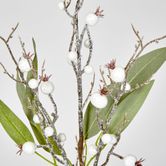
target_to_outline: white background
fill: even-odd
[[[46,67],[49,74],[53,74],[52,80],[55,85],[55,91],[54,96],[58,104],[60,118],[57,123],[57,127],[58,131],[67,133],[67,140],[65,147],[70,157],[75,161],[75,137],[77,134],[77,106],[76,85],[74,75],[72,69],[66,61],[66,55],[72,30],[71,27],[71,20],[66,16],[64,12],[59,10],[57,6],[58,1],[54,0],[27,0],[0,0],[0,34],[6,36],[10,32],[10,28],[20,22],[19,30],[15,33],[15,38],[11,41],[11,45],[18,60],[21,55],[21,50],[19,45],[18,36],[22,37],[26,44],[26,48],[32,52],[32,45],[31,38],[35,37],[37,44],[40,65],[45,58],[47,63]],[[94,42],[94,50],[92,63],[97,73],[100,65],[104,65],[113,58],[116,58],[118,63],[124,66],[134,50],[135,39],[131,27],[131,23],[136,26],[147,41],[159,36],[166,34],[166,25],[165,21],[166,13],[166,5],[165,0],[110,0],[93,0],[87,1],[85,0],[85,4],[81,11],[80,24],[81,29],[85,22],[85,18],[88,12],[94,11],[100,5],[104,10],[105,16],[96,27],[91,28],[92,37]],[[165,73],[166,69],[166,63],[154,77],[156,81],[150,94],[144,105],[133,122],[122,135],[122,138],[115,152],[125,155],[133,154],[140,158],[146,158],[144,165],[149,166],[156,166],[154,165],[164,166],[166,162],[165,153],[166,155],[166,133],[165,129],[166,105],[165,101],[166,83]],[[23,155],[19,157],[16,155],[17,149],[15,143],[11,140],[0,125],[0,166],[7,166],[13,165],[22,166],[43,166],[48,165],[36,156],[29,156]],[[28,121],[25,117],[15,91],[15,83],[0,72],[0,98],[11,107],[14,112],[28,125]],[[5,64],[9,71],[14,73],[14,66],[2,42],[0,45],[0,61]],[[123,162],[118,160],[113,157],[111,166],[123,166]],[[41,99],[51,113],[52,107],[45,96]],[[84,76],[85,83],[85,91],[88,89],[91,78],[91,76]],[[156,48],[166,46],[166,40],[159,44],[151,46],[147,51]],[[96,89],[97,91],[99,81],[96,81]],[[96,78],[99,80],[99,73]]]

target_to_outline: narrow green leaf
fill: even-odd
[[[110,132],[116,134],[118,134],[118,132],[122,132],[130,123],[133,119],[143,104],[152,86],[154,81],[151,81],[150,83],[136,90],[129,94],[119,103],[116,113],[113,115],[112,120],[110,127]],[[90,103],[87,108],[84,119],[84,135],[85,139],[88,139],[95,135],[100,131],[98,127],[96,118],[95,107]],[[101,110],[100,111],[100,118],[104,120],[106,120],[106,119],[110,113],[112,107],[113,101],[110,97],[107,107]],[[126,115],[126,120],[125,118]],[[125,125],[124,123],[125,120]]]
[[[38,62],[37,53],[36,44],[34,38],[32,40],[34,53],[34,57],[32,63],[33,70],[29,71],[27,77],[27,81],[28,81],[32,78],[38,79]]]
[[[141,84],[145,82],[151,78],[155,73],[162,65],[165,62],[166,58],[166,48],[161,48],[156,50],[155,50],[148,53],[144,55],[137,59],[133,65],[129,70],[127,79],[133,88],[134,87],[138,84]],[[85,113],[84,120],[84,131],[85,139],[87,139],[95,135],[99,132],[99,130],[97,126],[95,114],[95,109],[90,102]],[[113,102],[114,101],[110,100],[108,106],[100,111],[106,116],[101,116],[104,120],[110,112]],[[122,97],[121,101],[122,101],[130,94],[127,94]]]
[[[11,138],[15,141],[15,143],[19,145],[24,143],[28,141],[34,142],[34,140],[30,132],[23,122],[11,111],[9,107],[0,100],[0,121],[3,127]]]
[[[34,97],[30,89],[25,87],[22,83],[17,82],[16,85],[17,93],[21,102],[24,112],[26,115],[30,123],[32,129],[36,137],[36,138],[40,144],[45,145],[46,143],[45,139],[42,132],[40,125],[34,123],[33,120],[33,116],[37,111],[36,112],[35,108],[31,108],[31,103],[33,102],[34,98]],[[58,154],[60,154],[60,152],[53,140],[54,139],[50,138],[50,141],[54,148],[54,151]],[[19,76],[17,76],[17,79],[20,80]]]
[[[143,83],[151,78],[154,73],[158,70],[165,61],[166,59],[166,48],[159,48],[161,49],[157,49],[146,54],[137,59],[133,66],[129,70],[127,79],[129,83],[133,86],[137,85],[135,84],[139,84]]]
[[[153,85],[154,81],[155,80],[151,81],[149,82],[151,83],[146,84],[138,89],[134,91],[130,94],[123,100],[119,103],[117,110],[114,114],[112,118],[111,124],[109,128],[110,133],[117,135],[121,133],[129,125],[136,115],[140,109],[143,104]]]

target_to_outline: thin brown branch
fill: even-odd
[[[135,25],[131,25],[133,30],[135,34],[138,39],[138,44],[139,42],[142,50],[143,48],[143,37],[141,38],[139,34],[139,31],[136,30],[134,26]]]
[[[12,38],[14,33],[17,29],[19,25],[19,23],[17,23],[17,25],[13,28],[12,29],[12,30],[8,37],[6,41],[8,43],[11,38]]]
[[[25,84],[25,82],[23,81],[17,80],[14,76],[14,75],[9,73],[3,64],[0,62],[0,64],[4,70],[4,74],[7,74],[10,78],[16,82]]]
[[[18,23],[17,25],[14,29],[13,27],[11,34],[10,32],[8,39],[7,37],[7,40],[1,36],[0,35],[0,40],[2,40],[2,41],[6,46],[9,53],[13,61],[16,66],[16,70],[18,71],[23,82],[25,82],[25,80],[23,74],[20,70],[18,64],[12,51],[9,44],[8,43],[11,38],[11,37],[14,33],[18,26]]]
[[[134,53],[133,54],[126,66],[125,69],[126,69],[126,73],[127,73],[129,69],[136,60],[141,54],[145,49],[145,48],[154,43],[158,43],[162,40],[166,38],[166,35],[156,38],[150,41],[145,44],[143,44],[142,39],[139,35],[139,32],[137,31],[136,30],[132,24],[132,26],[133,30],[139,41],[138,40],[138,44],[136,44]]]

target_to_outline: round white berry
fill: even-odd
[[[89,38],[88,40],[87,38],[84,42],[84,46],[87,48],[91,47],[90,46]]]
[[[91,95],[93,96],[90,97],[90,100],[93,106],[95,106],[97,108],[101,109],[106,107],[107,106],[108,100],[106,96],[104,95],[100,95],[99,93],[95,93]]]
[[[22,147],[23,152],[25,152],[27,154],[34,154],[36,150],[37,147],[36,146],[33,142],[25,142]]]
[[[37,124],[40,124],[41,121],[43,121],[43,117],[39,114],[35,114],[33,117],[33,122]]]
[[[125,91],[130,91],[131,89],[131,85],[128,83],[126,83],[125,87]],[[124,87],[122,83],[121,88],[121,90],[123,90],[123,86]]]
[[[124,81],[125,79],[125,72],[124,68],[120,67],[116,67],[115,69],[111,70],[111,79],[115,82],[120,83]]]
[[[137,158],[136,157],[132,155],[127,155],[129,156],[124,157],[124,162],[125,166],[135,166],[135,164],[137,160]]]
[[[27,59],[23,58],[18,62],[18,66],[22,73],[23,72],[24,73],[25,72],[29,72],[31,69],[29,62],[28,63]]]
[[[42,93],[47,95],[53,93],[54,89],[54,86],[52,82],[48,81],[44,82],[43,83],[42,81],[41,86],[40,88]]]
[[[92,74],[94,71],[92,66],[89,65],[84,67],[84,72],[87,74]]]
[[[49,126],[44,129],[44,133],[46,137],[50,137],[54,135],[54,129],[51,127]]]
[[[104,144],[115,144],[117,141],[116,136],[111,134],[104,134],[101,139]]]
[[[74,51],[70,51],[67,56],[70,61],[74,61],[75,62],[77,58],[77,53]]]
[[[66,135],[63,133],[59,133],[58,136],[58,140],[61,142],[65,142],[66,140]]]
[[[58,7],[60,10],[64,10],[65,6],[64,5],[64,1],[63,3],[62,1],[58,3]]]
[[[31,89],[36,89],[38,86],[38,81],[36,79],[33,79],[29,80],[28,84]]]
[[[88,150],[91,155],[95,155],[97,153],[97,149],[96,145],[90,145]]]
[[[93,13],[91,13],[87,15],[86,19],[86,23],[91,26],[93,26],[97,24],[98,20],[99,19],[97,15]]]

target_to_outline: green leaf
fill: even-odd
[[[112,118],[111,124],[109,128],[110,133],[117,135],[121,133],[129,125],[136,115],[140,109],[144,102],[151,89],[154,82],[154,80],[152,81],[149,82],[151,83],[146,84],[138,89],[129,94],[126,98],[119,103],[117,110],[114,114]]]
[[[96,115],[96,109],[90,102],[85,113],[84,118],[84,128],[83,126],[84,132],[84,138],[87,139],[95,135],[100,131],[98,127]],[[99,114],[99,115],[101,119],[106,119],[107,115],[108,117],[109,111],[113,103],[113,99],[110,97],[108,97],[108,103],[107,107],[101,110]]]
[[[40,125],[34,123],[33,120],[33,116],[37,111],[36,112],[35,108],[30,108],[32,101],[33,103],[34,97],[32,92],[29,88],[25,87],[25,85],[24,84],[17,82],[16,85],[17,93],[21,102],[23,109],[30,123],[32,129],[36,137],[36,138],[40,144],[45,145],[46,143],[45,139],[42,132]],[[58,154],[60,154],[60,152],[53,140],[54,139],[50,138],[50,141],[54,148],[54,151]],[[19,76],[17,74],[17,79],[20,80]]]
[[[38,62],[37,53],[36,44],[34,38],[32,40],[34,53],[34,57],[32,63],[33,70],[29,71],[27,77],[27,81],[28,81],[32,78],[38,79]]]
[[[11,111],[9,107],[0,100],[0,121],[3,127],[11,138],[15,141],[15,143],[19,145],[22,144],[23,144],[28,141],[34,142],[34,140],[30,132],[23,122]]]
[[[137,59],[134,64],[130,69],[128,73],[127,81],[132,85],[130,86],[135,86],[137,84],[141,84],[150,79],[154,73],[158,70],[165,61],[166,59],[166,48],[161,48],[156,50],[155,50],[144,55]]]
[[[138,84],[141,84],[149,80],[152,76],[162,65],[165,62],[166,58],[166,48],[161,48],[156,50],[155,50],[144,55],[137,59],[133,65],[129,70],[127,78],[128,82],[130,83],[132,87],[134,87]],[[99,131],[96,120],[95,109],[91,104],[90,102],[85,113],[84,120],[84,133],[85,139],[87,139],[97,134]],[[110,112],[113,102],[113,100],[109,100],[108,106],[105,108],[101,110],[100,116],[102,119],[106,119],[106,118]],[[121,101],[122,101],[130,94],[124,94],[126,95],[122,96]],[[104,113],[104,117],[103,115]]]
[[[112,118],[112,122],[109,128],[111,133],[118,134],[119,130],[121,133],[129,124],[132,121],[136,114],[139,110],[144,102],[152,86],[154,81],[152,81],[148,84],[146,84],[138,89],[127,95],[119,104],[116,112],[113,116]],[[95,135],[100,131],[97,122],[96,115],[95,110],[96,112],[96,108],[90,103],[87,108],[84,119],[84,135],[85,139],[88,139]],[[101,119],[106,120],[108,116],[110,113],[113,103],[113,100],[110,96],[109,101],[107,107],[101,110],[99,114]],[[122,123],[124,121],[125,115],[127,119],[125,120],[127,121],[123,126]]]

